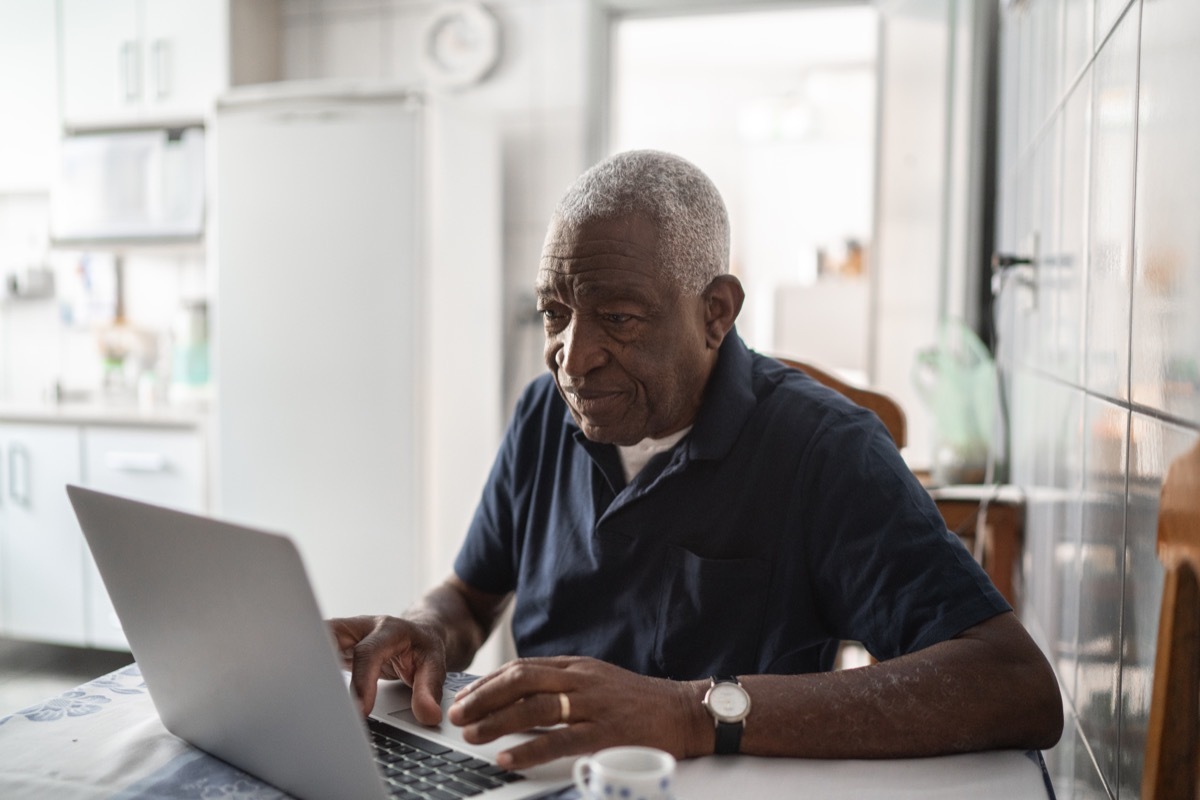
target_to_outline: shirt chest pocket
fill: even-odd
[[[696,679],[716,675],[746,674],[758,671],[758,657],[770,576],[769,563],[754,559],[714,559],[701,557],[677,546],[671,546],[668,552],[657,623],[655,657],[664,674],[675,679]]]

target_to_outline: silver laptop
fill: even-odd
[[[365,723],[351,698],[331,636],[321,616],[298,551],[286,537],[68,485],[68,494],[158,713],[167,729],[199,748],[299,798],[309,800],[427,796],[438,798],[469,796],[492,800],[556,796],[570,781],[570,763],[563,760],[517,774],[505,773],[494,765],[496,753],[520,740],[513,736],[486,746],[469,745],[449,722],[432,729],[416,723],[409,709],[410,692],[398,682],[382,682],[372,717]],[[385,743],[381,763],[373,751],[372,740]],[[444,709],[453,701],[453,691],[445,692]],[[420,769],[409,769],[412,760],[425,763]]]

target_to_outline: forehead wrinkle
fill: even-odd
[[[535,283],[535,290],[540,291],[551,288],[555,281],[566,280],[577,286],[597,286],[617,283],[604,278],[604,274],[612,272],[631,273],[639,279],[654,280],[647,272],[644,261],[631,257],[617,257],[606,255],[581,258],[562,258],[543,256]],[[602,259],[598,265],[588,265],[598,259]],[[613,263],[614,258],[620,258],[621,262]],[[631,282],[621,281],[625,285]]]
[[[639,279],[634,281],[606,279],[590,272],[576,273],[563,270],[541,269],[534,291],[539,298],[551,299],[564,291],[577,299],[590,301],[619,300],[636,302],[645,305],[657,305],[659,301],[655,287],[646,284],[653,281],[640,269],[633,270],[614,268],[615,272],[633,272]]]
[[[647,304],[654,302],[652,294],[643,290],[639,287],[626,284],[615,285],[605,282],[581,282],[575,286],[575,295],[581,299],[598,300],[624,300]]]
[[[584,274],[592,270],[609,269],[644,273],[645,269],[642,265],[646,263],[645,259],[639,256],[606,252],[580,256],[573,255],[559,256],[543,253],[539,265],[539,271],[568,276],[575,274]],[[600,266],[590,266],[598,261]]]

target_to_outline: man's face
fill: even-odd
[[[542,254],[536,285],[539,311],[544,315],[545,359],[560,392],[585,435],[593,441],[629,446],[647,437],[660,438],[693,424],[716,354],[706,341],[705,298],[684,295],[671,277],[661,272],[656,255],[657,233],[653,223],[635,216],[615,220],[590,222],[576,227],[553,224]]]

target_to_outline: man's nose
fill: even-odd
[[[593,325],[580,321],[576,317],[562,333],[561,346],[556,357],[557,364],[562,372],[571,377],[581,377],[605,363],[607,355],[603,345],[601,332]]]

